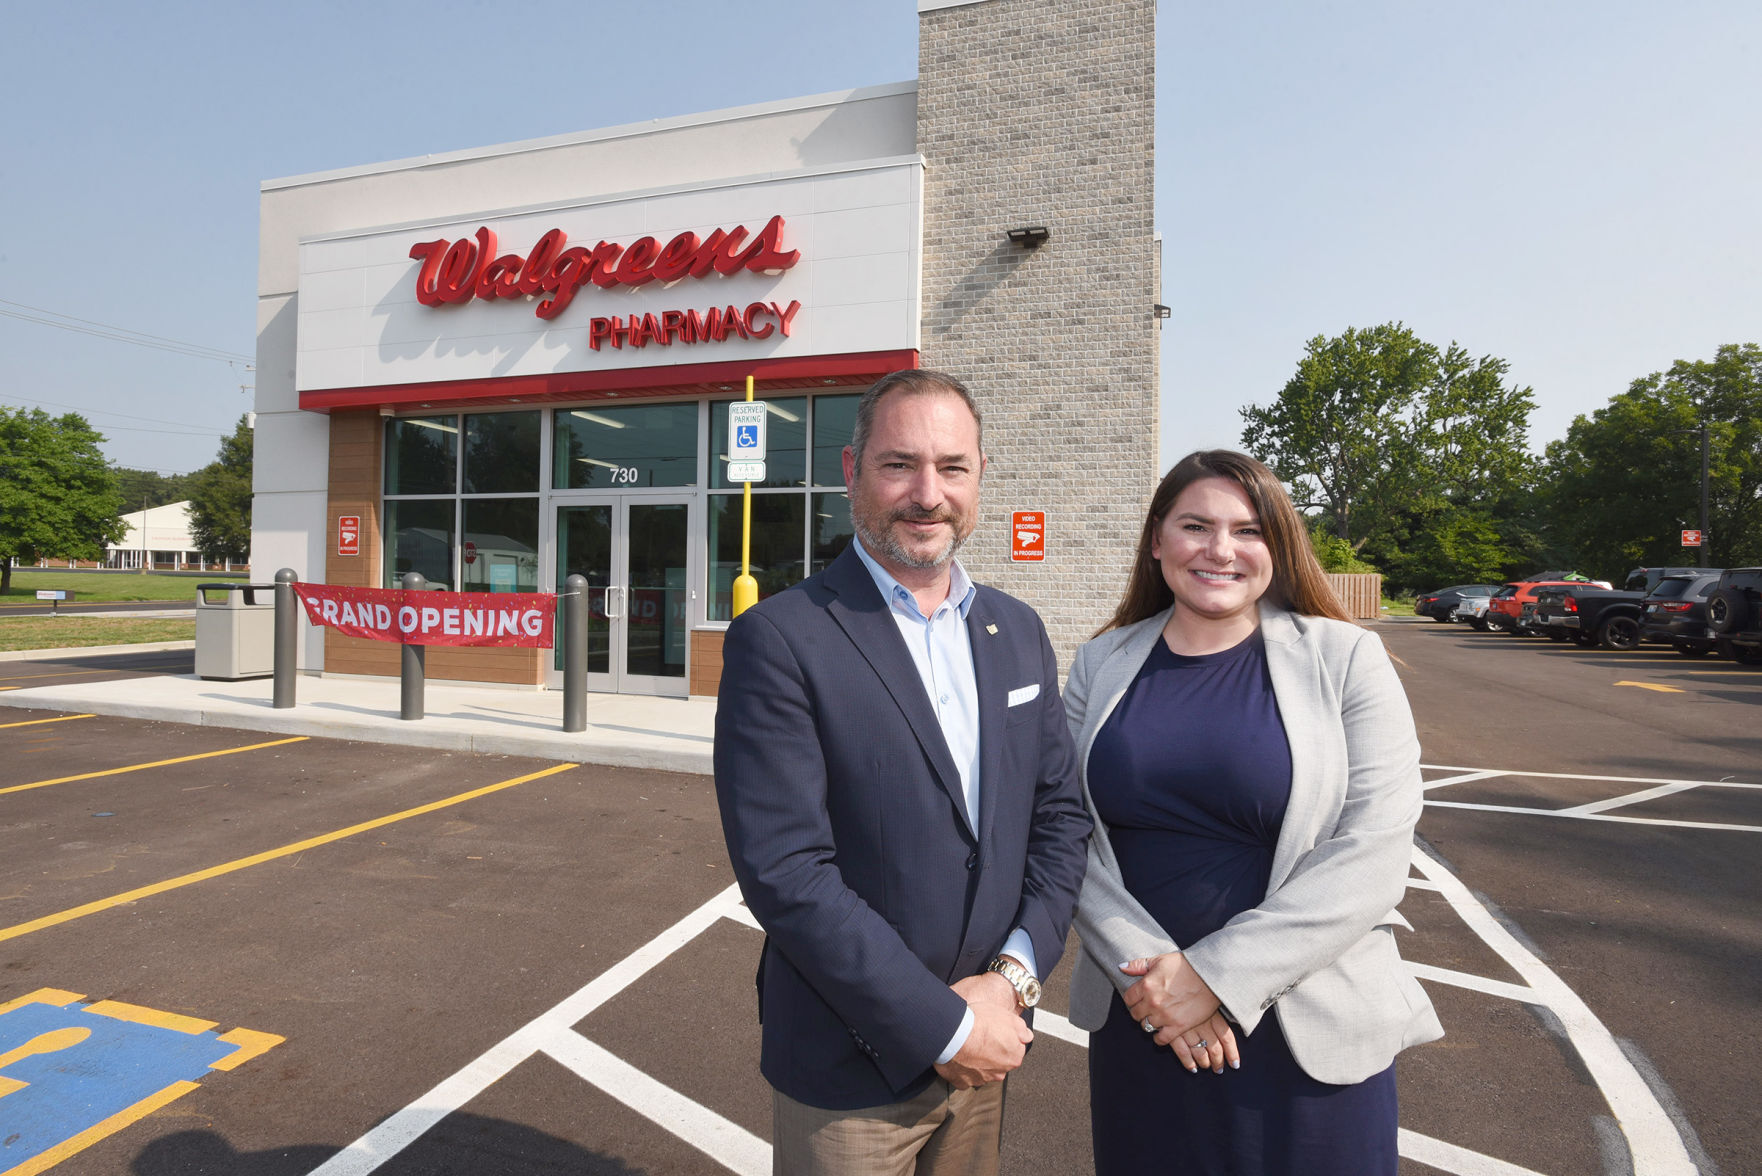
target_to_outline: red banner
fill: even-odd
[[[311,623],[356,637],[423,646],[435,645],[551,648],[554,643],[555,595],[542,593],[506,593],[411,591],[297,583],[295,587]]]

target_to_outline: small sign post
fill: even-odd
[[[34,593],[37,601],[51,601],[52,616],[58,616],[59,602],[74,600],[75,594],[74,590],[62,589],[39,589]]]
[[[1016,511],[1012,513],[1011,546],[1011,559],[1015,562],[1045,562],[1045,513],[1040,511]]]
[[[746,399],[729,404],[728,451],[728,478],[743,482],[743,508],[741,573],[732,586],[732,613],[736,618],[758,601],[757,582],[750,574],[751,483],[764,480],[765,472],[767,403],[753,400],[754,380],[750,374],[746,380]]]

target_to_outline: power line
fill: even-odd
[[[96,321],[82,319],[61,313],[0,298],[0,316],[88,335],[198,358],[214,360],[232,365],[244,364],[248,367],[254,363],[254,357],[168,338]]]
[[[100,409],[90,409],[77,405],[31,397],[16,397],[9,394],[8,398],[32,404],[70,409],[76,412],[94,415],[113,416],[120,418],[145,422],[151,424],[176,425],[201,431],[202,436],[214,431],[216,427],[188,422],[171,421],[160,418],[146,418]],[[106,426],[112,428],[122,429],[122,426]]]

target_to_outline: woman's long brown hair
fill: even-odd
[[[1307,529],[1280,481],[1265,465],[1249,456],[1229,450],[1204,450],[1189,454],[1168,471],[1154,493],[1142,530],[1135,560],[1124,596],[1111,619],[1098,630],[1098,634],[1151,617],[1169,607],[1174,599],[1159,562],[1151,558],[1153,536],[1179,495],[1194,482],[1211,477],[1226,478],[1243,488],[1257,514],[1273,566],[1268,594],[1278,603],[1300,614],[1351,620],[1331,588],[1309,542]]]

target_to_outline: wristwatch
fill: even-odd
[[[1039,1003],[1042,991],[1041,983],[1023,966],[1011,959],[1001,956],[993,958],[986,971],[1000,974],[1015,988],[1019,1005],[1025,1009],[1031,1009]]]

